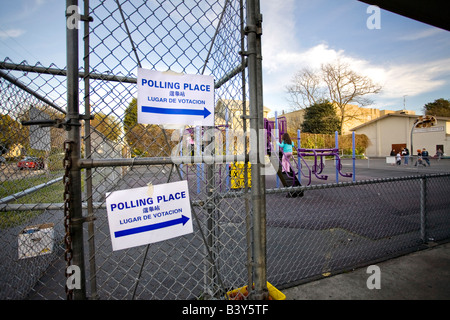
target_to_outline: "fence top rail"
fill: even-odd
[[[0,62],[0,69],[18,71],[29,72],[33,72],[43,74],[47,74],[61,76],[67,76],[67,70],[65,69],[56,68],[40,66],[34,66],[22,64],[18,64],[6,62]],[[114,81],[118,82],[136,84],[137,82],[137,77],[123,76],[93,72],[89,72],[87,75],[85,71],[79,70],[78,77],[83,79],[88,78],[93,80]],[[221,87],[222,85],[241,72],[247,67],[247,60],[245,60],[243,64],[241,64],[233,69],[222,78],[217,80],[214,87],[217,89]]]
[[[446,173],[439,173],[416,175],[400,177],[381,178],[367,179],[369,180],[349,181],[334,183],[328,183],[312,185],[305,186],[291,187],[276,188],[266,189],[266,193],[269,194],[297,191],[310,190],[320,189],[335,188],[352,186],[373,184],[382,183],[387,183],[401,181],[414,180],[429,179],[441,177],[450,177],[450,172]]]
[[[61,108],[51,101],[31,89],[26,85],[13,76],[7,73],[0,70],[0,77],[1,77],[13,84],[19,88],[30,94],[39,100],[50,106],[56,110],[66,115],[66,111]]]
[[[61,76],[67,76],[67,70],[63,69],[49,67],[39,66],[34,66],[21,64],[17,64],[5,62],[0,62],[0,69],[28,72],[33,72],[43,74],[47,74]],[[125,76],[121,76],[91,72],[86,75],[85,71],[80,70],[78,76],[80,78],[90,77],[90,79],[99,80],[114,81],[128,83],[137,83],[137,78],[133,77]]]
[[[148,157],[138,158],[94,159],[81,159],[77,162],[80,168],[110,167],[119,166],[127,166],[158,165],[173,164],[177,165],[182,164],[199,164],[203,163],[210,164],[225,164],[231,162],[242,161],[242,162],[250,160],[248,155],[225,155],[207,156],[203,155],[201,156],[192,156],[170,157]]]

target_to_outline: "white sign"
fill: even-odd
[[[138,77],[137,81],[138,97],[138,123],[147,124],[178,124],[208,126],[214,126],[214,77],[205,75],[197,75],[177,74],[166,72],[165,73],[141,68],[138,68]]]
[[[432,127],[420,128],[416,128],[412,131],[415,133],[432,132],[439,132],[444,131],[444,127],[442,126],[437,126],[439,127],[433,126]]]
[[[54,232],[54,223],[47,223],[33,226],[29,226],[22,230],[23,231],[19,234],[18,243],[18,255],[19,259],[27,258],[52,253],[53,251],[54,241],[55,237]]]
[[[193,232],[190,204],[187,181],[182,181],[165,184],[111,192],[106,194],[106,201],[108,218],[113,250],[118,250],[161,241]]]

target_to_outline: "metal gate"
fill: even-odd
[[[266,293],[264,219],[265,213],[264,182],[261,178],[257,142],[263,125],[261,63],[261,18],[258,1],[229,0],[155,1],[87,1],[66,1],[67,69],[17,63],[6,58],[1,64],[2,147],[8,150],[7,174],[1,186],[2,242],[8,244],[1,257],[2,299],[61,298],[64,286],[68,299],[163,299],[222,298],[231,289],[254,283],[253,297],[260,298]],[[169,183],[186,179],[188,184],[194,233],[157,243],[116,251],[112,250],[105,201],[108,192]],[[137,123],[137,67],[164,72],[212,76],[214,80],[214,127],[159,125]],[[13,167],[24,155],[33,156],[38,166],[18,171]],[[46,191],[38,195],[34,192],[42,188]],[[45,247],[36,251],[36,243]],[[22,198],[35,193],[33,199]],[[252,157],[254,162],[250,169],[249,162]]]
[[[230,188],[230,160],[247,163],[246,149],[258,151],[257,147],[246,142],[247,128],[254,128],[257,135],[262,121],[261,81],[259,8],[256,1],[217,1],[165,1],[161,3],[134,1],[116,1],[84,2],[84,14],[79,16],[84,23],[84,73],[80,75],[78,63],[78,27],[68,27],[73,14],[68,16],[67,42],[68,126],[66,181],[67,186],[66,211],[70,225],[70,265],[81,266],[81,288],[67,291],[76,298],[127,299],[165,299],[224,298],[227,290],[255,282],[255,297],[264,293],[265,284],[262,225],[264,214],[264,186],[261,182],[258,163],[252,166],[252,193],[245,187],[238,192]],[[179,181],[188,180],[194,230],[193,234],[134,248],[112,251],[105,206],[106,192]],[[185,126],[145,125],[136,122],[136,67],[181,73],[213,75],[215,82],[215,128]],[[77,1],[67,1],[68,15],[71,6],[78,6]],[[84,105],[84,115],[79,109]],[[83,202],[87,209],[83,214]]]

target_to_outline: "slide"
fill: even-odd
[[[301,186],[301,185],[297,177],[297,174],[292,170],[292,166],[290,169],[290,172],[282,172],[282,166],[281,164],[282,154],[283,153],[279,152],[276,160],[271,157],[270,157],[272,164],[274,167],[278,167],[277,174],[284,187],[292,187]],[[302,191],[296,191],[294,192],[289,192],[287,196],[288,197],[302,197],[304,192]],[[277,161],[278,161],[278,164],[272,162]]]

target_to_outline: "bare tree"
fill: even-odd
[[[322,81],[320,75],[316,72],[310,68],[304,68],[295,74],[292,80],[292,85],[287,86],[287,90],[290,97],[290,101],[296,111],[298,109],[303,109],[308,107],[314,104],[320,100],[323,96],[324,92],[321,86]]]
[[[306,68],[297,73],[292,80],[293,84],[287,87],[288,94],[290,95],[290,101],[295,109],[308,107],[314,103],[326,100],[331,101],[339,111],[338,115],[340,120],[341,131],[345,120],[357,117],[359,115],[349,111],[349,104],[354,103],[358,104],[362,106],[370,105],[373,101],[367,97],[371,94],[378,94],[381,90],[381,86],[375,83],[368,77],[357,73],[351,69],[349,65],[338,60],[334,62],[322,65],[320,70],[314,71],[310,69]]]
[[[340,117],[341,129],[346,118],[354,117],[354,115],[347,114],[346,106],[351,103],[356,103],[362,106],[370,105],[373,101],[367,97],[367,95],[380,93],[381,89],[381,86],[374,84],[369,77],[358,74],[350,68],[348,64],[341,63],[339,60],[334,63],[324,64],[321,68],[323,79],[327,86],[330,100],[334,102],[336,106],[340,111]]]

